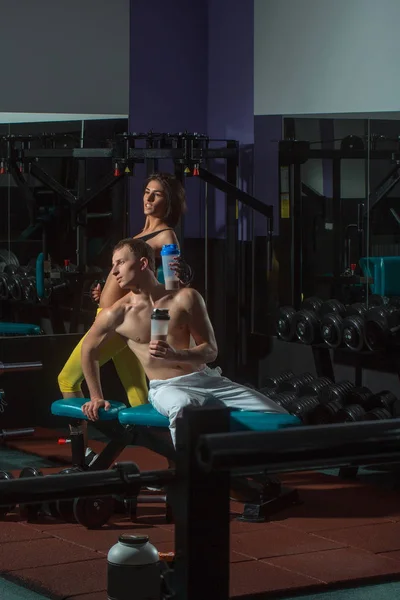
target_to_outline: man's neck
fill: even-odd
[[[154,304],[157,300],[165,295],[165,286],[158,281],[152,273],[148,272],[143,273],[143,278],[139,285],[131,289],[132,294],[136,297],[137,300],[142,300],[149,303]]]

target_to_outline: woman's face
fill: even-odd
[[[166,212],[167,206],[167,199],[164,190],[163,185],[157,180],[151,180],[147,185],[145,189],[143,198],[144,212],[144,216],[155,216],[153,217],[163,218]]]

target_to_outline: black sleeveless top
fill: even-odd
[[[165,231],[172,230],[174,230],[171,228],[164,228],[166,229],[156,231],[146,235],[138,237],[135,239],[140,239],[144,241],[146,241],[155,237],[160,233]]]

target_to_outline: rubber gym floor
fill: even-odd
[[[231,597],[264,598],[304,598],[310,600],[387,600],[400,597],[400,492],[393,489],[394,473],[364,470],[357,481],[340,479],[337,472],[310,472],[286,474],[281,477],[285,484],[297,488],[303,504],[278,512],[270,522],[256,524],[237,522],[234,518],[241,510],[241,504],[231,503]],[[148,534],[152,543],[163,553],[174,550],[174,526],[165,523],[162,505],[142,505],[138,522],[134,523],[121,516],[116,516],[100,530],[88,530],[79,525],[44,518],[34,523],[23,522],[16,512],[6,516],[0,527],[0,598],[8,600],[39,600],[46,598],[76,600],[106,600],[106,558],[108,550],[122,532]],[[69,465],[70,447],[57,445],[57,440],[65,431],[37,429],[33,437],[14,441],[0,448],[0,469],[11,471],[16,478],[25,466],[34,466],[46,474],[57,472]],[[165,468],[166,464],[163,458],[145,449],[133,447],[125,449],[120,460],[134,460],[142,470]],[[89,444],[97,452],[103,447],[104,441],[97,433]]]

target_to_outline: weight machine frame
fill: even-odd
[[[359,258],[370,255],[367,245],[368,236],[366,235],[368,215],[375,206],[386,197],[389,193],[400,181],[400,162],[399,153],[394,150],[327,149],[312,149],[307,141],[280,140],[279,146],[279,236],[285,240],[286,252],[281,256],[279,282],[280,305],[291,305],[298,309],[301,303],[303,291],[303,196],[313,196],[325,201],[326,197],[304,184],[301,179],[301,165],[311,159],[332,160],[332,210],[334,259],[332,276],[319,275],[314,280],[331,286],[331,296],[335,296],[343,285],[366,283],[373,283],[370,279],[357,275],[344,275],[344,255],[345,241],[342,229],[343,215],[343,204],[341,196],[341,161],[350,159],[381,160],[391,161],[396,164],[370,194],[368,200],[360,199],[358,207],[357,227]]]

